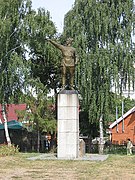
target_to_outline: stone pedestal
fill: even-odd
[[[83,157],[85,154],[85,143],[83,139],[79,139],[79,157]]]
[[[78,94],[75,92],[77,91],[69,90],[64,90],[64,91],[59,93],[58,96],[58,137],[58,141],[57,156],[58,158],[67,159],[73,159],[78,158],[79,154],[79,105]]]

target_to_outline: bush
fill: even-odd
[[[126,146],[124,145],[113,145],[105,147],[104,151],[106,155],[107,154],[124,154],[122,155],[126,154],[127,150],[126,151]]]
[[[0,156],[6,156],[13,155],[19,152],[19,147],[14,145],[13,143],[11,146],[6,145],[8,144],[3,144],[1,145],[0,146]]]

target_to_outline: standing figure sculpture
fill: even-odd
[[[63,90],[65,88],[67,84],[66,85],[67,81],[66,83],[67,78],[66,78],[68,74],[69,76],[69,86],[72,90],[73,89],[74,81],[75,65],[76,65],[78,60],[76,54],[76,49],[71,46],[72,44],[73,39],[72,38],[68,38],[66,42],[66,46],[60,44],[50,39],[47,39],[47,40],[62,52],[63,59],[62,60],[61,67],[62,65],[62,86]]]

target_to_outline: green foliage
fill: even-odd
[[[31,9],[31,0],[13,0],[15,1],[7,0],[1,0],[0,3],[0,40],[1,38],[0,45],[0,103],[4,104],[13,103],[19,103],[25,95],[24,93],[28,95],[29,101],[31,97],[30,105],[29,103],[31,109],[34,109],[31,114],[31,120],[32,128],[42,131],[45,127],[50,130],[56,126],[56,122],[53,115],[50,114],[52,113],[44,110],[48,109],[46,107],[47,98],[46,100],[47,89],[55,85],[56,76],[58,69],[57,64],[57,60],[54,55],[55,53],[54,49],[49,46],[47,42],[45,42],[45,37],[49,37],[54,35],[56,33],[56,29],[53,22],[50,19],[50,14],[43,9],[39,9],[38,12]],[[34,89],[37,95],[37,99],[30,94],[29,93],[29,89]],[[39,88],[39,78],[43,82],[45,86],[44,91],[40,90],[41,82]],[[45,113],[48,112],[48,114]]]
[[[36,124],[36,128],[47,127],[50,129],[55,123],[51,122],[54,118],[53,114],[51,117],[51,111],[46,114],[47,104],[46,106],[47,98],[46,96],[48,91],[46,87],[52,87],[55,83],[55,74],[57,74],[58,67],[56,66],[57,60],[54,55],[56,51],[52,48],[51,48],[47,42],[45,42],[45,37],[55,36],[56,30],[54,23],[51,20],[49,12],[44,9],[39,9],[38,12],[31,9],[31,0],[16,0],[13,2],[10,0],[5,1],[1,0],[0,3],[0,29],[1,33],[0,35],[1,39],[0,44],[0,85],[0,103],[21,103],[22,99],[27,97],[28,104],[33,111],[34,112],[30,115],[33,122],[33,128]],[[41,86],[40,80],[44,83],[45,87]],[[33,97],[32,93],[36,93],[37,98]],[[48,121],[49,117],[51,119],[49,124]],[[30,92],[30,90],[33,91],[33,88],[35,92]],[[26,117],[28,115],[25,113]],[[25,100],[22,101],[25,103]]]
[[[28,47],[30,51],[29,54],[31,62],[31,74],[33,78],[40,78],[40,80],[48,89],[51,88],[53,89],[56,88],[56,85],[59,80],[58,76],[59,74],[60,60],[58,60],[59,56],[58,51],[49,44],[45,39],[45,38],[50,37],[54,37],[56,34],[56,29],[54,24],[51,20],[49,12],[42,8],[40,8],[37,12],[33,10],[26,18],[27,24],[25,31],[26,32],[26,36],[25,40]]]
[[[134,24],[134,19],[133,0],[129,1],[127,0],[123,1],[123,0],[118,1],[112,0],[107,1],[87,0],[76,0],[73,8],[66,14],[64,22],[64,26],[63,39],[70,36],[74,38],[74,45],[78,51],[80,62],[77,67],[76,74],[76,83],[80,91],[83,101],[81,102],[81,106],[84,111],[88,112],[88,115],[90,123],[97,123],[102,113],[103,114],[104,122],[107,124],[108,119],[113,119],[109,116],[115,114],[114,110],[117,104],[117,97],[112,92],[112,87],[115,87],[115,93],[122,95],[123,89],[128,82],[128,89],[130,89],[132,82],[133,88],[134,86],[135,73],[134,68],[134,57],[133,52],[134,48],[134,44],[132,41],[132,35]]]
[[[15,100],[17,102],[22,94],[22,89],[27,89],[29,85],[29,80],[35,78],[39,77],[44,84],[50,88],[56,84],[55,80],[58,69],[57,64],[57,58],[55,58],[56,51],[52,48],[51,48],[47,42],[45,42],[45,37],[55,36],[56,32],[56,29],[53,22],[51,20],[49,12],[44,9],[39,9],[38,12],[31,9],[31,0],[15,0],[14,3],[9,0],[5,1],[1,0],[0,3],[0,29],[1,33],[0,35],[1,39],[0,46],[0,85],[1,83],[0,92],[0,101],[2,102],[4,101],[8,103]]]
[[[24,56],[25,51],[24,47],[22,30],[23,30],[24,22],[24,18],[29,11],[30,11],[31,5],[29,0],[23,0],[25,1],[20,0],[16,0],[13,2],[10,0],[5,1],[1,0],[0,3],[0,33],[1,31],[0,37],[1,41],[0,42],[0,85],[1,83],[0,92],[0,101],[3,102],[9,102],[10,98],[10,97],[15,96],[20,93],[20,89],[22,89],[24,80],[26,76],[28,76],[27,62],[25,61]]]
[[[1,144],[0,147],[0,156],[7,156],[14,155],[18,153],[19,153],[19,149],[18,146],[14,146],[13,144],[10,146],[9,146],[5,144]]]
[[[126,155],[127,153],[127,149],[125,145],[113,145],[105,147],[104,152],[106,154],[117,154]]]
[[[36,80],[32,80],[34,81],[29,81],[30,87],[32,88],[32,92],[30,88],[28,93],[28,90],[26,96],[24,96],[24,103],[28,104],[27,105],[27,109],[24,111],[17,111],[19,118],[25,126],[26,127],[28,131],[37,130],[35,131],[46,132],[51,132],[56,131],[56,127],[55,110],[56,109],[52,108],[52,102],[51,104],[49,99],[48,101],[47,92],[48,92],[47,90],[41,82]],[[27,122],[25,125],[24,122]],[[34,97],[33,95],[34,93]]]

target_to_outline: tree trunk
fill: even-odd
[[[55,116],[56,114],[55,118],[57,119],[57,91],[55,87],[54,92],[55,104]]]
[[[37,151],[39,154],[40,146],[40,133],[38,129],[38,131],[37,144]]]
[[[103,130],[103,123],[102,114],[99,121],[99,124],[100,133],[99,144],[99,154],[103,154],[104,148],[104,143]]]
[[[2,104],[2,114],[4,121],[4,125],[5,135],[8,146],[11,146],[11,141],[8,130],[7,121],[6,113],[6,109],[4,104]]]

